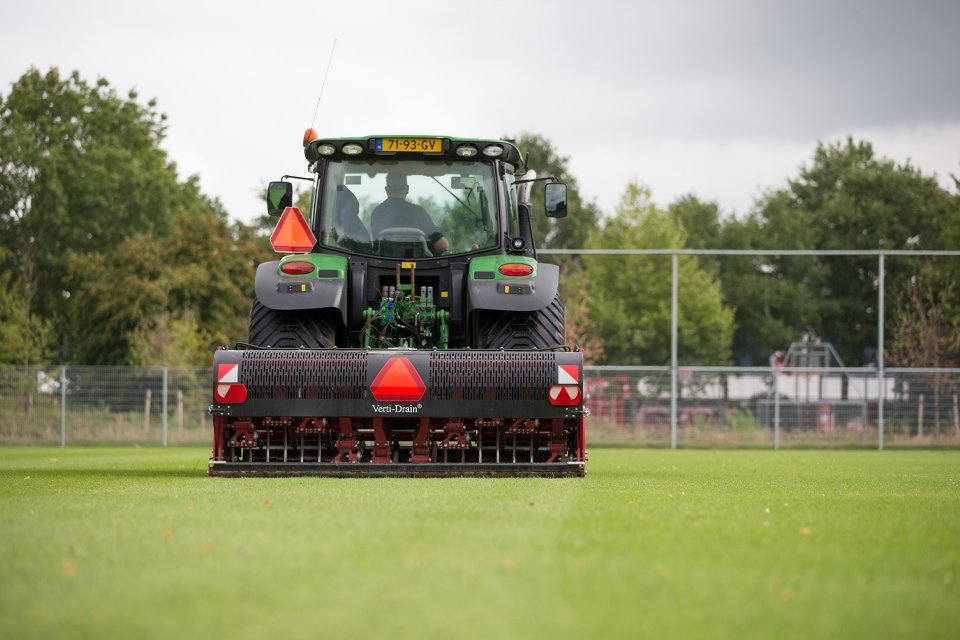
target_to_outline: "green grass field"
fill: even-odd
[[[960,630],[960,451],[684,451],[594,448],[585,479],[226,479],[205,477],[207,451],[201,449],[49,448],[0,448],[0,638],[208,637],[213,638],[462,638],[545,637],[958,638]]]

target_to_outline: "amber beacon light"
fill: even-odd
[[[304,133],[302,143],[303,143],[303,147],[307,147],[311,142],[318,139],[318,134],[315,128],[308,128]]]

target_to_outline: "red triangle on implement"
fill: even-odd
[[[371,384],[370,389],[377,401],[400,401],[415,402],[421,399],[425,391],[426,387],[417,371],[407,358],[399,357],[392,357],[384,365]]]
[[[275,251],[297,253],[309,252],[317,243],[316,238],[299,209],[295,207],[286,207],[271,236],[270,241]]]

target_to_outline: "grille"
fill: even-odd
[[[367,354],[362,351],[316,350],[294,350],[288,351],[267,350],[245,352],[240,369],[240,382],[247,387],[248,399],[363,399],[367,398],[366,378]]]
[[[542,400],[556,377],[556,361],[554,352],[466,351],[439,351],[431,353],[428,391],[432,400],[509,401]]]

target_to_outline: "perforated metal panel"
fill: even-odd
[[[556,381],[556,357],[554,352],[466,351],[432,352],[430,359],[430,372],[428,388],[429,397],[433,400],[513,401],[544,400],[546,392]]]
[[[249,399],[352,399],[361,400],[368,397],[366,382],[367,356],[365,351],[331,350],[268,350],[244,352],[240,370],[240,382],[246,386]]]

